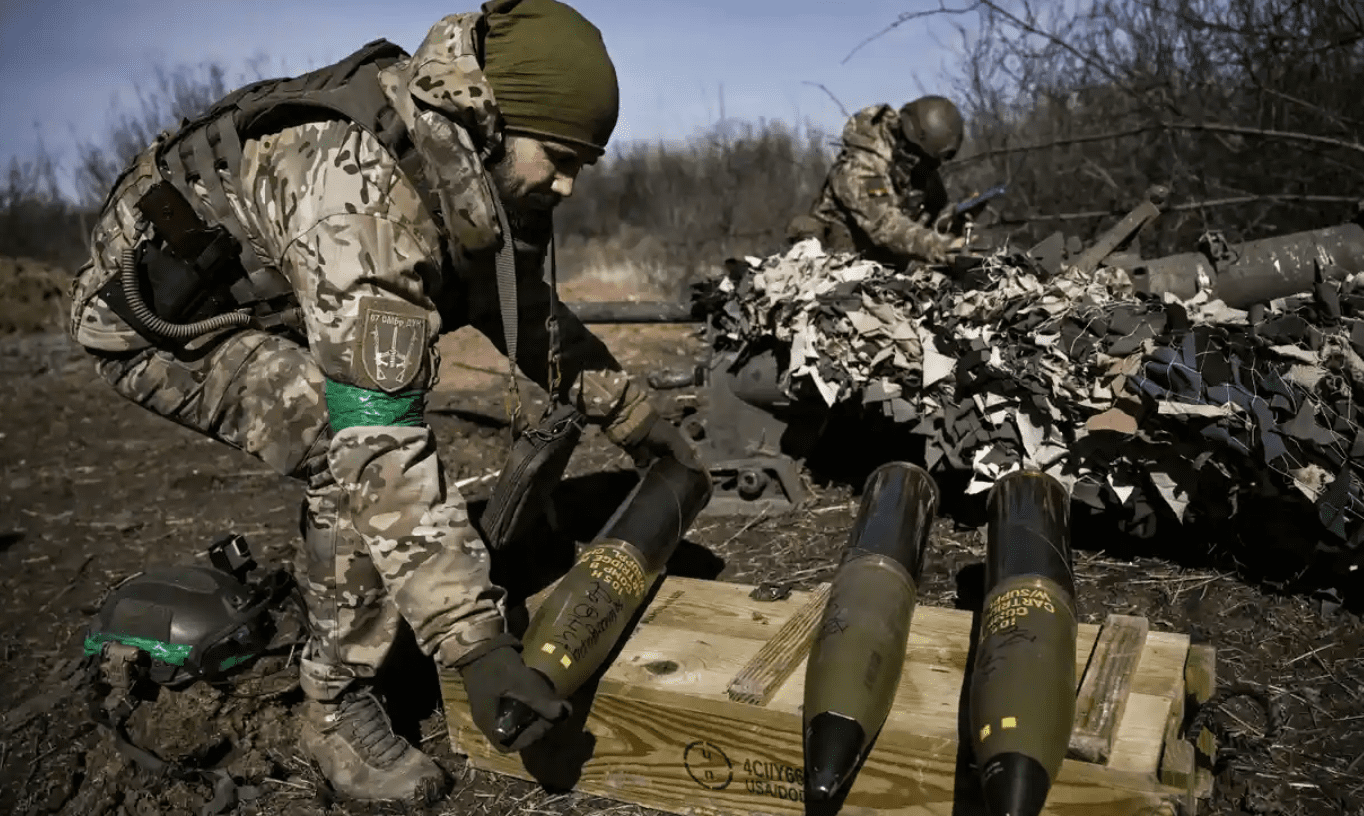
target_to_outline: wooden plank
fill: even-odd
[[[1133,677],[1131,692],[1170,697],[1182,695],[1185,687],[1184,671],[1190,647],[1189,635],[1170,632],[1148,631],[1138,667]]]
[[[728,695],[729,680],[745,665],[737,662],[767,642],[753,638],[773,625],[780,627],[809,602],[812,593],[793,592],[786,600],[758,603],[748,597],[751,587],[740,584],[669,578],[640,625],[606,674],[607,678],[653,686],[686,687],[688,694],[705,697]],[[957,739],[957,705],[970,648],[970,612],[936,607],[918,607],[911,628],[900,690],[889,718],[911,718],[919,734]],[[769,699],[766,707],[798,712],[803,701],[804,656],[792,672],[803,680],[784,683]],[[1187,643],[1187,638],[1150,639],[1161,655],[1142,660],[1139,671],[1162,671],[1180,660],[1168,646]],[[1101,628],[1091,624],[1080,624],[1077,639],[1077,677],[1082,677]],[[1147,689],[1171,689],[1176,683],[1168,678],[1157,680],[1141,676],[1133,680]],[[679,664],[675,672],[658,673],[656,661],[670,658]],[[754,626],[753,611],[760,608],[763,619],[760,626]]]
[[[803,760],[800,741],[804,654],[762,706],[732,701],[731,683],[787,626],[815,601],[814,593],[794,592],[783,601],[757,602],[748,597],[752,586],[667,577],[598,686],[594,698],[579,705],[577,721],[520,756],[496,753],[469,722],[460,688],[445,689],[447,718],[455,748],[479,767],[651,807],[688,814],[802,814]],[[957,780],[958,709],[970,644],[971,612],[923,606],[915,610],[900,686],[887,722],[841,813],[950,814],[971,784]],[[1187,639],[1151,632],[1132,671],[1131,688],[1139,690],[1118,718],[1114,746],[1118,767],[1068,759],[1063,765],[1046,812],[1080,816],[1153,814],[1183,799],[1188,790],[1162,784],[1158,778],[1164,730],[1181,689]],[[1083,678],[1102,629],[1082,623],[1077,636],[1077,677]],[[545,780],[546,768],[577,768],[576,777]]]
[[[971,614],[967,611],[922,606],[916,608],[909,635],[899,694],[893,704],[890,718],[912,720],[918,733],[956,740],[959,728],[957,707],[970,651]],[[803,682],[796,682],[795,677],[804,678],[804,662],[797,666],[793,678],[779,689],[768,703],[768,707],[797,711],[803,700]],[[1099,632],[1099,627],[1091,624],[1080,624],[1077,645],[1076,677],[1081,676],[1091,648]]]
[[[1187,694],[1193,704],[1200,706],[1212,697],[1216,686],[1216,661],[1214,648],[1207,644],[1196,644],[1191,646],[1184,667],[1184,686]]]
[[[1185,712],[1184,695],[1181,693],[1173,697],[1169,715],[1165,726],[1159,772],[1159,778],[1163,784],[1187,790],[1192,795],[1195,779],[1195,767],[1193,746],[1182,739],[1182,728]]]
[[[1211,770],[1206,768],[1198,767],[1195,772],[1195,780],[1193,794],[1194,799],[1207,799],[1211,797],[1214,783],[1214,777]]]
[[[1194,713],[1214,695],[1216,684],[1216,664],[1215,649],[1206,643],[1191,646],[1184,670],[1185,690],[1185,703]],[[1208,728],[1202,726],[1197,733],[1184,736],[1192,745],[1193,761],[1195,766],[1194,795],[1197,799],[1211,797],[1213,782],[1212,767],[1216,757],[1217,747],[1216,738]]]
[[[592,757],[575,778],[554,780],[560,785],[570,781],[575,790],[681,814],[805,816],[799,715],[712,698],[679,703],[677,696],[652,689],[620,686],[604,679],[598,690],[589,720]],[[961,804],[954,745],[901,732],[884,732],[858,775],[840,812],[852,816],[950,816]],[[1068,760],[1063,763],[1043,813],[1052,816],[1149,816],[1178,799],[1179,791],[1158,785],[1148,775],[1116,772],[1095,764]],[[551,766],[562,767],[558,746],[541,744],[519,756],[500,754],[490,747],[467,718],[457,681],[445,690],[447,711],[456,712],[450,723],[456,750],[469,756],[474,766],[544,783]]]
[[[1187,790],[1189,796],[1196,796],[1197,769],[1194,758],[1194,749],[1192,745],[1176,736],[1164,746],[1159,773],[1162,784]]]
[[[1153,777],[1157,774],[1162,751],[1164,731],[1173,702],[1170,698],[1132,693],[1127,696],[1122,716],[1113,732],[1112,748],[1107,756],[1106,765],[1111,769],[1149,774]]]
[[[1145,646],[1133,675],[1128,707],[1119,726],[1108,766],[1132,770],[1139,767],[1162,775],[1162,782],[1185,790],[1189,788],[1188,779],[1183,779],[1176,771],[1180,758],[1177,746],[1172,755],[1165,756],[1169,746],[1179,743],[1179,732],[1184,710],[1184,667],[1188,656],[1189,640],[1188,635],[1148,631]],[[1163,701],[1164,716],[1148,702],[1133,709],[1130,701],[1140,695]],[[1170,777],[1183,780],[1171,782],[1163,776],[1168,769]]]
[[[1186,808],[1192,809],[1196,800],[1211,796],[1211,755],[1215,750],[1211,733],[1204,729],[1191,742],[1182,731],[1187,714],[1191,714],[1210,698],[1215,689],[1215,651],[1205,643],[1189,647],[1180,677],[1181,685],[1179,693],[1173,697],[1171,713],[1166,725],[1159,777],[1163,784],[1186,789]]]
[[[748,597],[752,587],[746,585],[667,578],[641,622],[617,656],[605,677],[627,683],[638,683],[651,686],[677,686],[684,679],[688,695],[728,699],[728,685],[771,636],[808,603],[810,593],[792,593],[787,599],[759,603]],[[641,668],[661,659],[674,659],[680,664],[677,673],[652,673]],[[761,612],[761,620],[754,619],[754,610]],[[685,672],[686,678],[676,676]]]
[[[812,635],[825,610],[831,584],[822,584],[810,597],[804,606],[795,614],[791,616],[730,683],[727,692],[731,700],[756,705],[764,705],[803,660],[809,649]]]
[[[1108,762],[1146,643],[1149,625],[1145,618],[1110,614],[1100,631],[1081,682],[1076,702],[1076,717],[1068,754],[1072,758],[1098,763]],[[1165,718],[1163,713],[1158,722],[1163,726]]]

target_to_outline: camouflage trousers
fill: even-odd
[[[152,348],[121,354],[95,351],[98,371],[122,396],[160,415],[256,457],[276,471],[304,482],[302,541],[296,554],[295,572],[304,597],[312,633],[301,660],[301,684],[310,698],[334,699],[356,678],[371,678],[389,652],[403,619],[423,621],[439,617],[448,605],[441,600],[465,595],[470,590],[462,570],[443,563],[441,552],[425,552],[416,557],[406,550],[382,552],[368,548],[343,512],[346,497],[328,468],[327,454],[331,437],[323,373],[308,349],[288,336],[255,330],[237,330],[190,356]],[[451,500],[464,501],[452,490]]]

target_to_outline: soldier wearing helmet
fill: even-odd
[[[963,120],[954,103],[942,96],[926,96],[908,103],[898,111],[886,104],[864,108],[850,119],[842,133],[842,148],[810,213],[793,219],[787,231],[792,242],[815,237],[829,250],[861,253],[870,259],[897,266],[913,261],[942,262],[949,251],[962,245],[960,239],[937,232],[932,224],[949,201],[938,168],[955,155],[963,139]]]
[[[425,421],[426,396],[438,381],[437,336],[470,324],[511,354],[523,372],[639,461],[666,455],[703,470],[692,444],[658,412],[610,353],[553,295],[542,274],[556,203],[571,194],[578,171],[601,156],[617,120],[619,86],[599,30],[558,0],[489,0],[480,11],[443,17],[412,55],[379,40],[339,63],[301,77],[255,83],[229,96],[206,115],[156,139],[115,183],[93,230],[91,261],[74,282],[70,332],[96,358],[97,370],[119,393],[147,409],[254,456],[303,484],[302,538],[295,567],[312,631],[301,661],[301,743],[339,793],[369,800],[435,799],[449,782],[433,760],[397,735],[371,687],[404,622],[441,673],[464,683],[474,722],[491,737],[500,699],[517,698],[541,717],[505,750],[518,750],[543,735],[568,709],[545,679],[526,667],[505,620],[505,591],[490,580],[488,552],[459,492],[444,475],[437,438]]]

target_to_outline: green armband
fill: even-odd
[[[425,390],[411,390],[394,394],[361,388],[326,379],[326,399],[332,432],[336,433],[347,428],[362,426],[424,426]]]

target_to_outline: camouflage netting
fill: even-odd
[[[1364,536],[1357,471],[1364,454],[1355,391],[1364,389],[1364,279],[1319,284],[1314,292],[1240,312],[1202,294],[1188,301],[1136,295],[1125,271],[1107,267],[1086,275],[1070,267],[1051,277],[1028,256],[1001,250],[976,269],[955,278],[924,265],[899,271],[843,254],[827,254],[811,239],[782,255],[728,262],[728,275],[701,285],[697,294],[709,313],[716,348],[744,351],[777,346],[786,362],[782,387],[793,399],[864,406],[924,438],[929,471],[970,473],[968,493],[984,492],[999,476],[1021,467],[1041,468],[1068,484],[1076,501],[1115,515],[1128,533],[1152,537],[1161,523],[1222,522],[1255,503],[1277,500],[1319,518],[1322,527],[1302,532],[1318,563],[1353,572]]]

